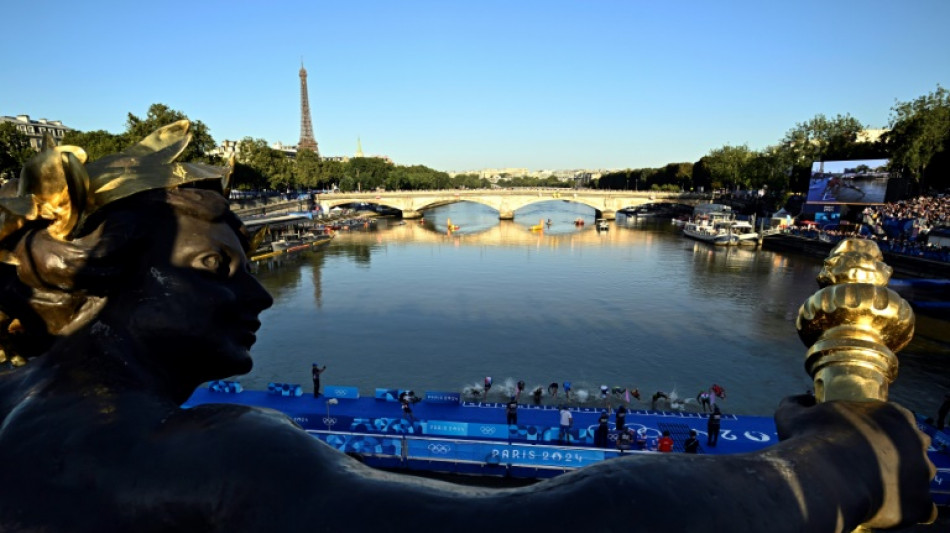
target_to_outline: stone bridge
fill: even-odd
[[[516,210],[534,203],[557,200],[587,205],[596,210],[599,218],[613,220],[617,210],[653,203],[673,203],[693,206],[710,201],[712,195],[697,193],[678,193],[647,191],[630,191],[554,189],[497,189],[491,190],[478,189],[472,190],[408,191],[317,194],[317,202],[325,212],[334,207],[355,203],[375,204],[401,210],[405,219],[421,218],[424,210],[448,204],[466,201],[486,205],[498,211],[500,220],[512,220]]]

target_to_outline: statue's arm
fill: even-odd
[[[489,489],[468,487],[376,471],[340,454],[291,426],[251,432],[244,437],[245,468],[234,467],[235,483],[258,485],[221,508],[223,523],[242,528],[310,527],[316,530],[391,528],[420,531],[449,531],[483,523],[504,523],[506,528],[563,528],[590,531],[680,531],[698,527],[724,531],[836,531],[842,524],[845,531],[873,518],[878,528],[933,520],[928,490],[931,467],[926,459],[924,441],[903,412],[887,404],[875,403],[872,409],[853,409],[827,404],[808,410],[809,418],[787,417],[781,430],[794,432],[788,440],[759,453],[729,456],[695,456],[683,454],[639,455],[613,459],[528,487],[516,489]],[[900,456],[893,467],[883,464],[878,447],[887,442],[894,443]],[[884,431],[867,433],[865,426],[873,426]],[[896,489],[900,495],[895,499],[887,495]]]

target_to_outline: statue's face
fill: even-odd
[[[206,380],[247,373],[252,365],[249,350],[256,340],[255,333],[260,325],[257,315],[273,303],[272,298],[248,271],[248,262],[236,233],[226,224],[209,222],[176,214],[177,231],[170,254],[157,245],[152,251],[153,257],[146,257],[147,270],[141,292],[137,291],[130,307],[130,331],[154,357],[165,364],[173,374]]]

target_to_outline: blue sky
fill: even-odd
[[[693,162],[716,147],[745,144],[756,150],[778,142],[790,128],[819,114],[849,114],[871,127],[886,127],[894,101],[908,101],[950,84],[950,2],[943,0],[873,1],[558,1],[279,1],[47,2],[6,1],[0,10],[0,115],[30,114],[33,118],[57,119],[76,129],[123,132],[127,112],[144,117],[150,104],[161,102],[207,124],[216,141],[253,137],[295,145],[300,132],[298,72],[302,58],[307,70],[314,133],[323,155],[353,155],[359,136],[365,154],[385,154],[401,165],[421,164],[441,170],[517,167],[539,169],[652,167],[680,161]]]

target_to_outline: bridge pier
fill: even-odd
[[[514,218],[514,211],[512,210],[507,210],[505,211],[499,211],[499,220],[513,220]]]
[[[409,210],[402,210],[402,219],[420,219],[424,217],[421,211]]]

